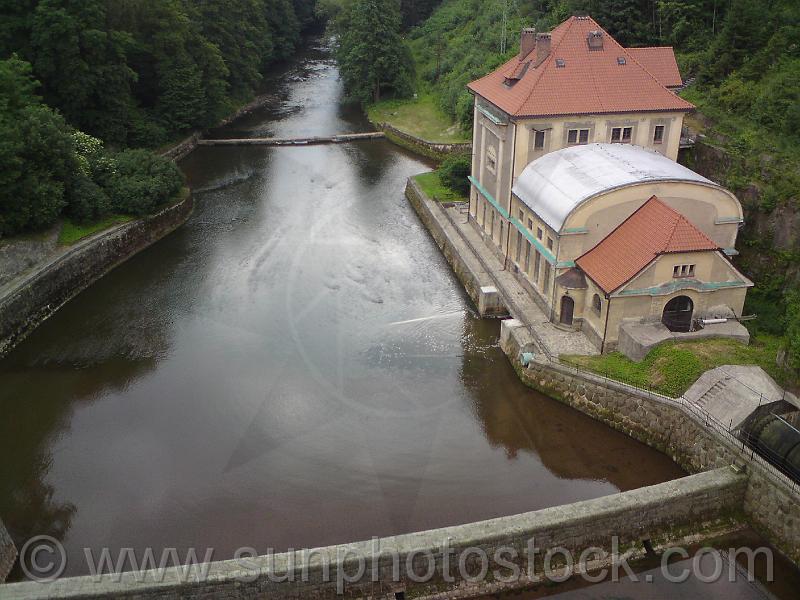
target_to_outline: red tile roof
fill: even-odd
[[[628,53],[640,64],[659,80],[665,87],[677,87],[682,85],[683,83],[678,67],[672,47],[647,47],[645,48],[627,48]]]
[[[695,107],[668,89],[636,59],[634,55],[621,46],[590,17],[572,17],[551,31],[551,51],[545,60],[537,67],[533,61],[525,71],[523,65],[536,59],[536,48],[525,57],[516,56],[495,71],[469,84],[469,89],[511,115],[529,117],[662,111],[689,111]],[[587,40],[589,33],[598,30],[603,32],[603,49],[589,50]],[[514,77],[520,77],[519,81],[510,86],[504,82]],[[556,65],[557,59],[564,62],[562,68]],[[619,58],[624,58],[624,65],[619,64]]]
[[[639,273],[659,255],[670,253],[720,250],[717,245],[683,216],[657,198],[653,196],[591,250],[576,260],[576,265],[607,293],[611,293],[629,281]]]

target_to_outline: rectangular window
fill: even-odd
[[[577,143],[578,135],[578,130],[576,129],[572,129],[568,131],[568,143],[571,144],[575,144]]]
[[[540,150],[544,148],[545,140],[545,131],[535,131],[534,146],[535,150]]]
[[[673,278],[695,277],[695,264],[685,264],[683,265],[675,265],[673,268]]]
[[[586,144],[588,143],[589,135],[589,130],[587,129],[581,129],[579,132],[579,143],[582,144]]]
[[[545,294],[549,293],[550,281],[550,274],[551,268],[549,262],[545,261],[544,270],[544,274],[543,289]]]
[[[519,209],[518,214],[520,223],[523,223],[524,221],[524,214],[522,209]]]
[[[611,133],[611,143],[617,143],[621,142],[624,143],[630,143],[632,138],[632,127],[613,127]]]
[[[542,240],[543,236],[543,231],[541,228],[537,228],[537,238],[540,240]]]
[[[524,263],[524,271],[527,273],[529,269],[530,262],[530,258],[531,246],[530,242],[526,240],[526,247]]]
[[[552,250],[554,245],[553,239],[549,237],[547,239],[547,246],[549,250]]]
[[[538,287],[539,283],[539,278],[541,262],[541,255],[537,250],[536,253],[534,267],[533,281]]]
[[[533,231],[533,223],[532,219],[529,218],[528,221],[528,229],[529,231]]]
[[[654,131],[653,144],[661,144],[663,141],[665,129],[665,125],[656,125]]]

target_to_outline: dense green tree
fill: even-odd
[[[130,92],[137,75],[127,66],[126,53],[132,39],[125,33],[106,28],[106,0],[41,0],[36,7],[31,23],[31,58],[37,75],[42,83],[44,99],[50,105],[58,108],[71,124],[112,141],[124,142],[131,103]]]
[[[274,46],[264,0],[230,0],[223,4],[216,0],[200,0],[197,4],[198,12],[197,16],[204,36],[218,47],[228,68],[228,81],[232,95],[237,98],[243,98],[253,93],[261,80],[264,67],[273,57]]]
[[[300,24],[295,14],[292,0],[265,0],[267,15],[274,47],[273,55],[276,60],[284,60],[290,57],[293,53],[300,40]]]
[[[413,68],[410,52],[400,36],[401,20],[398,0],[352,0],[337,17],[335,28],[339,36],[336,55],[347,94],[353,99],[362,102],[378,101],[385,90],[401,96],[410,90]]]
[[[42,228],[54,223],[66,203],[65,195],[66,187],[77,167],[72,139],[67,126],[62,117],[44,105],[34,93],[36,84],[31,75],[32,69],[28,63],[13,57],[0,63],[0,235],[9,235],[17,232]]]
[[[114,157],[114,170],[109,182],[109,194],[116,210],[138,216],[149,214],[178,194],[183,184],[181,173],[174,164],[142,149],[125,150]]]

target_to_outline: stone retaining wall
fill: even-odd
[[[5,581],[14,565],[17,557],[17,550],[1,519],[0,522],[0,585]]]
[[[464,243],[457,231],[454,230],[447,217],[433,202],[429,201],[413,178],[408,178],[405,195],[439,248],[476,307],[480,304],[481,287],[492,287],[495,283],[491,277],[474,257],[471,252],[462,250]]]
[[[714,427],[704,424],[699,413],[692,413],[682,399],[671,399],[544,359],[535,359],[524,369],[518,359],[520,351],[531,351],[531,336],[517,321],[504,321],[501,330],[501,346],[517,370],[524,383],[666,454],[692,474],[733,464],[745,465],[750,476],[743,510],[751,524],[795,563],[800,563],[800,486],[791,484],[788,479],[770,474],[750,449],[743,446],[732,436],[723,436]]]
[[[163,209],[155,215],[120,225],[79,242],[33,272],[0,299],[0,358],[7,353],[41,323],[68,301],[105,274],[132,256],[160,239],[185,222],[193,208],[193,196],[189,193],[180,202]]]
[[[472,153],[472,142],[458,143],[441,143],[431,142],[404,132],[387,123],[375,123],[374,125],[379,129],[385,132],[388,139],[416,153],[438,160],[444,158],[449,154],[464,153]]]
[[[746,476],[728,467],[673,481],[610,496],[487,521],[319,549],[310,555],[300,552],[253,559],[247,564],[235,561],[211,563],[203,581],[189,581],[176,569],[125,575],[66,579],[51,583],[23,583],[0,586],[0,597],[7,599],[125,597],[146,599],[261,597],[292,599],[352,597],[395,599],[400,592],[409,597],[466,598],[530,585],[543,574],[545,553],[560,547],[570,552],[576,564],[587,548],[601,548],[607,553],[641,552],[642,540],[649,540],[657,547],[700,537],[697,533],[712,535],[741,527],[737,517],[745,493]],[[347,574],[352,581],[344,583],[337,594],[337,574]],[[517,565],[520,576],[513,581],[500,581],[513,573],[509,565]],[[489,576],[472,581],[484,563],[488,566]],[[498,562],[495,553],[502,548],[505,565]],[[359,578],[359,558],[363,556],[364,572]],[[592,565],[606,566],[608,557]],[[291,572],[289,580],[275,581]],[[324,563],[331,566],[326,579]],[[563,566],[563,560],[550,563]],[[529,548],[539,549],[531,555]],[[395,576],[395,563],[400,576]]]

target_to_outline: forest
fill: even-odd
[[[290,57],[299,45],[302,31],[316,23],[315,0],[0,0],[0,237],[49,227],[62,215],[81,222],[99,219],[109,214],[143,215],[169,199],[183,187],[178,169],[141,148],[156,148],[177,139],[187,131],[209,127],[253,97],[270,65]]]

